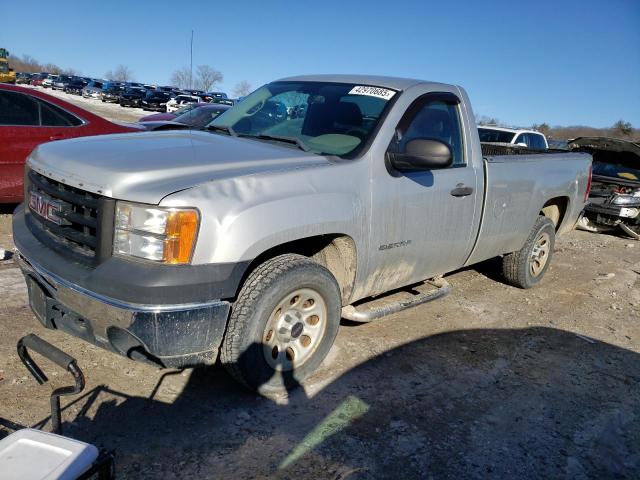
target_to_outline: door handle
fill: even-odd
[[[64,138],[64,135],[62,134],[54,134],[50,136],[50,140],[59,140]]]
[[[458,183],[455,188],[450,191],[450,194],[455,197],[462,197],[471,195],[473,193],[473,189],[472,187],[468,187],[461,183]]]

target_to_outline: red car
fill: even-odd
[[[41,86],[46,76],[41,75],[39,74],[35,74],[31,79],[29,83],[33,86]]]
[[[84,136],[141,131],[142,127],[138,128],[121,125],[106,120],[72,104],[36,90],[0,83],[0,203],[17,203],[23,200],[23,174],[26,157],[39,145],[50,141]]]

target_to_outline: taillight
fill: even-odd
[[[588,200],[592,183],[592,178],[593,174],[592,169],[592,165],[590,165],[589,168],[588,180],[584,197],[585,204]]]

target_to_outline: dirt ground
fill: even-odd
[[[375,323],[359,325],[343,321],[335,346],[318,373],[290,394],[261,398],[238,387],[219,366],[194,370],[162,370],[122,358],[67,335],[41,327],[28,308],[24,280],[11,260],[0,261],[0,439],[19,426],[49,427],[49,385],[39,386],[19,361],[14,345],[26,333],[34,332],[76,357],[88,381],[84,394],[63,400],[65,434],[115,451],[118,475],[120,479],[171,478],[393,479],[432,478],[640,478],[640,242],[614,236],[575,231],[558,240],[552,266],[540,287],[525,291],[501,284],[495,261],[448,275],[453,292],[444,299],[396,314]],[[86,108],[115,120],[134,120],[143,113],[72,96]],[[9,208],[0,209],[0,248],[12,249]],[[43,362],[55,387],[69,379],[60,369]]]
[[[500,284],[494,261],[447,276],[453,292],[444,299],[393,315],[376,323],[359,325],[343,322],[335,347],[319,372],[295,392],[264,399],[238,387],[220,367],[184,371],[162,370],[122,358],[59,332],[47,330],[36,321],[26,304],[25,285],[12,261],[0,262],[0,438],[18,426],[40,426],[47,422],[49,386],[38,386],[19,361],[14,347],[20,337],[32,331],[76,357],[88,380],[84,395],[64,400],[65,434],[115,450],[119,478],[289,478],[294,479],[463,478],[640,478],[640,241],[575,231],[558,240],[552,266],[540,287],[526,291]],[[11,247],[10,216],[0,215],[0,247]],[[61,385],[67,376],[49,365],[53,384]]]

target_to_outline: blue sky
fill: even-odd
[[[358,73],[403,76],[459,84],[467,89],[477,114],[496,117],[506,123],[525,126],[545,121],[553,125],[587,124],[600,127],[609,125],[622,118],[640,128],[640,0],[436,1],[351,1],[347,0],[285,1],[117,1],[73,2],[0,0],[1,17],[0,44],[16,55],[28,54],[41,61],[78,69],[85,75],[100,76],[122,62],[132,70],[137,81],[167,84],[172,71],[189,64],[189,40],[191,29],[195,30],[194,65],[211,64],[225,75],[221,88],[231,93],[238,81],[247,80],[255,87],[282,76],[313,73]]]

